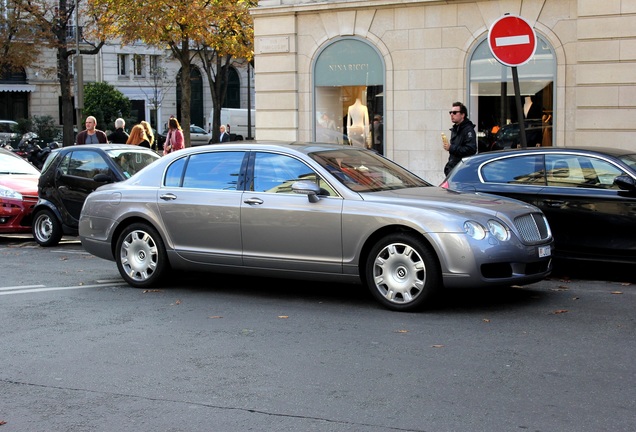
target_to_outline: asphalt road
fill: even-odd
[[[205,274],[179,275],[170,289],[141,290],[128,287],[120,280],[115,264],[87,255],[75,239],[65,239],[58,248],[40,248],[27,236],[0,236],[1,281],[0,432],[49,431],[129,431],[133,432],[212,431],[428,431],[432,432],[515,431],[636,431],[636,293],[632,269],[603,266],[564,266],[552,278],[533,285],[489,290],[456,290],[445,292],[434,309],[421,313],[399,313],[381,309],[361,287]]]

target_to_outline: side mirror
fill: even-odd
[[[620,175],[615,178],[613,183],[619,187],[622,190],[633,192],[636,192],[636,181],[631,176],[627,175]]]
[[[100,173],[100,174],[95,175],[93,178],[94,181],[98,183],[104,183],[104,184],[113,182],[110,176],[109,175]]]
[[[320,187],[316,183],[309,181],[298,181],[293,183],[291,187],[293,192],[300,194],[304,194],[308,196],[309,202],[314,203],[318,202],[321,199],[319,198],[320,192]]]

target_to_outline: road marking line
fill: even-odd
[[[20,294],[41,292],[63,290],[83,289],[101,287],[115,286],[119,286],[128,285],[124,281],[119,283],[111,284],[102,284],[84,285],[78,286],[56,287],[52,287],[46,288],[42,286],[9,287],[0,288],[0,290],[9,290],[6,292],[0,292],[0,295]]]

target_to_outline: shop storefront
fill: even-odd
[[[374,148],[434,183],[440,180],[447,153],[441,148],[440,133],[452,126],[447,112],[454,101],[465,102],[471,119],[477,126],[482,152],[492,148],[495,131],[503,130],[507,137],[506,146],[516,146],[520,117],[525,121],[529,146],[595,145],[603,134],[612,139],[612,146],[633,147],[630,112],[636,107],[636,98],[630,98],[636,85],[636,51],[627,48],[636,45],[636,5],[633,10],[600,8],[594,0],[538,0],[531,2],[466,1],[460,2],[421,0],[402,1],[370,0],[365,2],[290,0],[261,0],[252,13],[255,25],[255,81],[257,122],[256,139],[320,140]],[[532,25],[537,37],[537,49],[530,61],[518,67],[522,113],[517,112],[511,68],[497,62],[488,48],[487,38],[490,25],[507,13],[522,17]],[[381,121],[381,127],[374,127],[374,117]]]

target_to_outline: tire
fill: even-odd
[[[365,282],[373,297],[385,307],[391,310],[408,312],[422,309],[429,303],[441,286],[441,271],[436,257],[432,250],[422,240],[403,233],[396,233],[387,236],[377,243],[371,250],[365,266]]]
[[[61,223],[53,212],[47,209],[43,209],[36,212],[33,218],[32,227],[32,233],[35,240],[41,247],[49,247],[58,245],[63,235],[63,231]]]
[[[129,285],[139,288],[146,288],[158,285],[164,273],[168,270],[169,266],[165,247],[159,233],[152,227],[144,223],[135,223],[125,228],[118,238],[115,251],[115,257],[118,269],[122,277]]]

